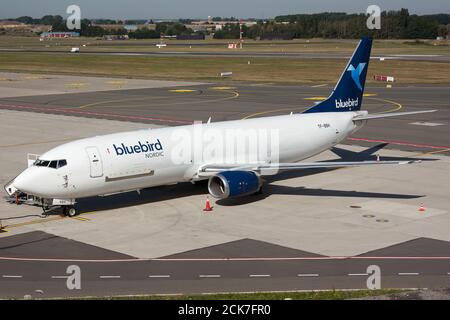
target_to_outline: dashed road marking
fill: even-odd
[[[368,276],[368,274],[366,273],[349,273],[348,276]]]
[[[169,92],[178,93],[190,93],[195,92],[198,90],[188,89],[171,89],[173,90],[169,90]]]
[[[222,86],[224,87],[211,87],[208,89],[215,90],[233,90],[237,88],[235,87],[228,87]]]
[[[170,278],[170,275],[149,275],[149,278]]]
[[[23,278],[23,276],[21,275],[2,275],[3,278]]]
[[[442,123],[425,122],[420,121],[422,122],[418,122],[408,123],[411,125],[415,125],[424,126],[433,127],[445,125]]]
[[[250,86],[255,87],[265,86],[274,85],[274,83],[256,83],[254,84],[250,84]]]
[[[398,273],[398,275],[403,276],[415,276],[419,275],[419,273],[415,273],[411,272],[408,273],[406,272],[402,273]]]
[[[269,277],[272,275],[266,274],[250,274],[249,277]]]
[[[222,276],[220,275],[199,275],[200,278],[219,278]]]
[[[33,75],[29,76],[25,76],[24,79],[27,80],[35,80],[46,79],[42,76],[38,76]]]
[[[327,99],[327,97],[318,96],[316,97],[308,97],[304,98],[304,100],[311,101],[322,101]]]
[[[318,274],[299,274],[296,276],[301,277],[317,277],[320,275]]]
[[[80,88],[85,86],[89,83],[81,82],[74,82],[70,83],[64,85],[67,87],[72,88]]]
[[[66,279],[69,277],[67,276],[51,276],[52,279]]]
[[[114,80],[110,81],[107,81],[104,83],[115,86],[119,86],[119,87],[124,85],[126,82],[127,81],[119,80]]]
[[[104,279],[117,279],[122,277],[118,275],[102,275],[104,276],[99,276],[99,278]]]

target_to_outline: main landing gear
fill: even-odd
[[[73,206],[64,206],[63,208],[63,212],[65,216],[72,217],[76,216],[78,213],[75,207]]]

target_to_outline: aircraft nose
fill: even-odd
[[[36,180],[36,177],[31,170],[27,169],[14,179],[13,186],[17,189],[25,193],[33,194],[36,190],[36,188],[39,184],[39,181]]]

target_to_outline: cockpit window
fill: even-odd
[[[56,169],[63,167],[67,165],[67,161],[65,159],[63,160],[54,160],[50,161],[46,160],[39,160],[39,159],[34,162],[34,166],[48,167]]]
[[[50,162],[51,161],[42,160],[41,165],[39,166],[47,167],[48,167],[48,166]]]
[[[59,160],[58,163],[57,168],[59,168],[63,167],[67,165],[67,161],[65,160]]]
[[[49,165],[49,161],[41,160],[36,160],[34,164],[35,166],[39,166],[46,167]]]

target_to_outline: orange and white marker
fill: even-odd
[[[426,210],[423,203],[422,202],[419,208],[420,213],[421,212],[425,212]]]
[[[207,211],[212,211],[212,209],[209,198],[207,195],[205,207],[203,210],[204,211],[209,212]]]

